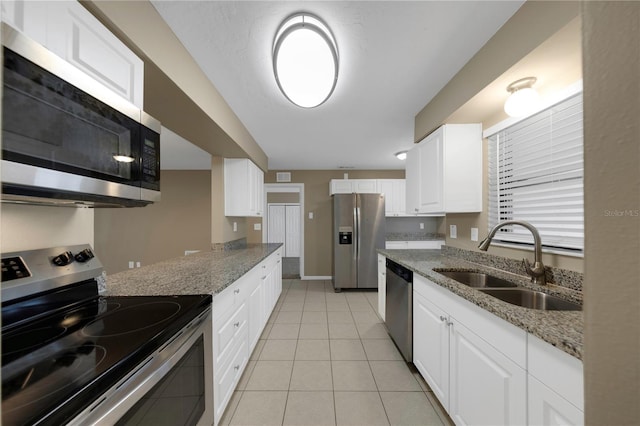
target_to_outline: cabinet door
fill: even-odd
[[[254,217],[263,215],[263,179],[264,175],[261,169],[260,169],[248,159],[224,159],[224,178],[225,216],[240,217]]]
[[[455,424],[482,425],[521,425],[527,423],[526,371],[460,323],[455,321],[450,325],[451,338],[450,395],[448,411]]]
[[[419,210],[420,180],[420,169],[419,146],[414,147],[408,151],[405,166],[405,213],[410,214],[417,214]]]
[[[352,180],[352,184],[353,192],[360,193],[377,193],[377,184],[375,179],[356,179]]]
[[[330,195],[337,194],[349,194],[355,192],[353,188],[352,180],[344,179],[332,179],[330,182]]]
[[[265,287],[262,280],[256,280],[255,288],[253,288],[248,297],[249,335],[248,337],[249,341],[249,352],[252,352],[258,340],[266,322],[264,308],[265,310]]]
[[[584,414],[582,411],[531,375],[528,375],[528,419],[530,425],[550,426],[571,425],[584,425]]]
[[[377,193],[385,194],[385,216],[401,216],[405,215],[406,206],[405,203],[405,179],[378,179],[376,189]]]
[[[419,211],[422,213],[435,213],[444,211],[443,184],[443,131],[441,127],[440,129],[428,136],[419,146],[419,180],[420,184],[419,193]]]
[[[447,323],[447,314],[428,301],[420,294],[414,291],[413,296],[413,363],[425,379],[444,408],[448,410],[449,404],[449,329]],[[477,384],[473,388],[478,389]]]
[[[376,191],[379,193],[384,194],[385,200],[385,216],[393,216],[395,213],[394,208],[395,206],[394,199],[395,201],[394,180],[388,179],[377,179]]]
[[[143,108],[143,81],[144,75],[143,62],[89,12],[79,3],[75,1],[55,1],[47,2],[47,42],[46,47],[138,107]]]

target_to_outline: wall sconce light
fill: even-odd
[[[405,150],[406,151],[401,151],[394,154],[399,160],[406,160],[407,155],[407,151]]]
[[[539,95],[536,90],[532,87],[537,80],[535,77],[527,77],[511,83],[507,88],[507,91],[511,93],[505,102],[504,109],[507,114],[512,117],[520,117],[528,115],[537,109],[539,99]]]

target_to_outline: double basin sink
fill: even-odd
[[[582,310],[581,305],[541,292],[518,286],[518,285],[509,281],[480,272],[468,271],[462,271],[436,270],[433,271],[508,303],[518,306],[527,308],[540,310],[569,311],[577,311]]]

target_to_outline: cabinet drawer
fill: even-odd
[[[246,303],[242,303],[239,307],[233,309],[225,316],[227,320],[222,320],[216,323],[214,319],[214,348],[216,348],[214,351],[215,366],[220,366],[224,364],[225,359],[230,356],[229,352],[233,345],[236,336],[240,336],[247,328],[248,315]]]
[[[214,378],[215,382],[214,389],[214,399],[215,417],[217,421],[223,413],[240,378],[247,364],[249,355],[247,346],[248,342],[247,334],[243,333],[241,338],[237,339],[237,344],[233,345],[230,358],[228,362],[221,365],[219,369],[214,370]]]
[[[255,267],[221,292],[215,295],[213,299],[213,312],[214,320],[222,320],[223,322],[227,319],[220,316],[224,315],[228,315],[229,310],[235,307],[237,307],[244,302],[250,293],[252,285],[255,285],[256,272],[258,267]]]

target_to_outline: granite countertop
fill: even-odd
[[[281,243],[275,244],[259,244],[251,245],[246,248],[223,251],[201,252],[160,262],[139,268],[128,270],[107,276],[106,287],[108,296],[160,295],[217,294],[240,278],[281,246]]]
[[[583,345],[583,333],[584,323],[582,311],[544,311],[525,308],[507,303],[444,276],[434,271],[434,268],[450,268],[457,269],[478,270],[502,278],[507,279],[524,287],[533,288],[533,284],[525,277],[513,274],[453,257],[442,255],[440,250],[378,250],[381,254],[419,274],[459,296],[551,344],[578,359],[582,359]],[[568,291],[560,287],[551,285],[546,288],[534,288],[540,290],[581,303],[577,298],[577,292]]]

